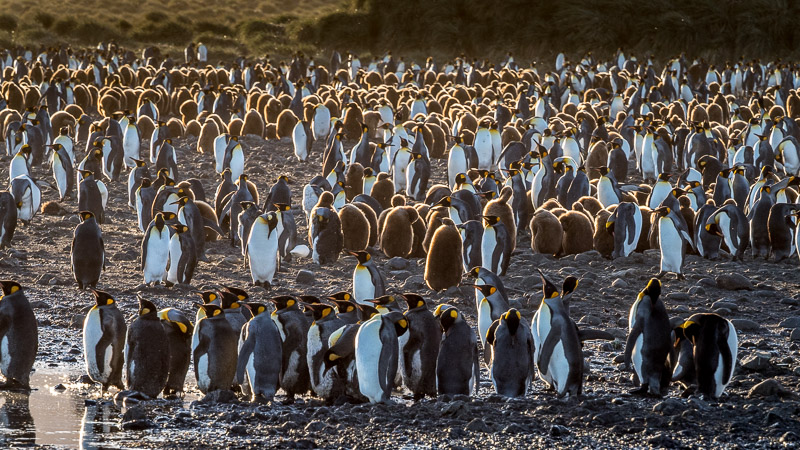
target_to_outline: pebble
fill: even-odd
[[[555,437],[568,435],[571,432],[570,429],[562,425],[555,424],[551,426],[550,431],[550,435]]]
[[[691,298],[690,294],[681,292],[674,292],[667,295],[667,299],[674,301],[689,301]]]
[[[712,309],[726,309],[730,311],[737,311],[739,306],[734,303],[727,301],[722,300],[718,300],[711,305]]]
[[[297,274],[295,279],[296,283],[300,284],[309,285],[314,283],[316,278],[314,272],[307,270],[300,270]]]
[[[738,332],[739,331],[757,331],[761,329],[761,325],[751,320],[747,319],[732,319],[731,321]]]
[[[30,304],[32,309],[50,309],[51,305],[43,301],[32,301]]]
[[[795,341],[800,341],[800,328],[794,328],[796,329],[792,330],[790,337],[790,340]]]
[[[794,329],[800,327],[800,316],[794,316],[785,319],[780,322],[779,326],[782,328],[787,329],[787,328]]]
[[[704,295],[706,292],[704,288],[700,286],[692,286],[688,291],[688,295],[693,296]]]
[[[602,322],[601,321],[598,317],[590,315],[585,315],[587,316],[583,316],[580,320],[579,323],[594,326],[598,325]]]
[[[612,283],[612,287],[619,288],[627,288],[629,285],[626,281],[620,278],[616,278]]]
[[[408,268],[408,262],[405,258],[399,257],[393,257],[386,263],[386,267],[390,270],[402,270]]]
[[[762,397],[769,397],[775,395],[783,397],[784,396],[790,396],[791,392],[784,387],[776,379],[768,379],[752,387],[748,393],[747,398]]]
[[[653,406],[653,411],[662,413],[664,415],[675,415],[680,413],[687,409],[686,403],[682,400],[674,398],[670,398],[660,402]]]
[[[748,278],[741,274],[735,273],[730,274],[723,274],[716,277],[717,288],[729,290],[753,290],[753,284]]]
[[[762,371],[768,369],[770,366],[770,357],[769,353],[761,352],[757,352],[742,360],[741,365],[744,368],[755,371]]]
[[[238,403],[238,400],[236,396],[232,391],[228,390],[219,390],[208,393],[201,401],[203,403]]]
[[[83,314],[75,314],[71,317],[70,324],[70,328],[82,328],[85,319],[85,315]]]
[[[491,433],[492,429],[480,418],[475,418],[467,424],[466,429],[470,431],[482,432],[487,433]]]

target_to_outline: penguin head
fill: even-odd
[[[158,311],[158,318],[164,322],[171,325],[184,335],[191,335],[193,331],[192,323],[189,321],[181,311],[174,308],[166,308]]]
[[[239,203],[243,211],[255,206],[255,203],[251,201],[244,201]]]
[[[167,211],[161,211],[160,213],[165,221],[171,221],[176,219],[178,217],[175,213]]]
[[[421,309],[427,309],[426,303],[422,296],[416,294],[408,293],[401,294],[405,300],[407,304],[408,310]]]
[[[327,304],[320,303],[312,304],[305,303],[303,306],[306,311],[311,311],[312,315],[314,321],[318,321],[330,316],[334,312],[332,306]]]
[[[152,185],[152,181],[148,178],[142,178],[140,188],[146,188],[151,186]]]
[[[103,155],[102,150],[97,149],[97,150],[94,151],[93,156],[98,159],[101,159]]]
[[[221,296],[215,291],[204,291],[198,293],[201,297],[203,301],[203,304],[209,304],[213,302],[218,300]]]
[[[665,206],[660,206],[662,207],[657,208],[652,211],[652,214],[657,215],[660,217],[665,217],[669,214],[670,214],[671,210],[669,207]]]
[[[277,216],[274,212],[270,212],[264,215],[259,216],[259,220],[267,224],[268,228],[270,232],[274,230],[278,224],[278,220]]]
[[[671,176],[671,174],[667,172],[663,172],[658,175],[659,181],[666,182],[668,182]]]
[[[483,215],[485,216],[481,216],[482,219],[485,227],[492,227],[500,223],[500,220],[498,216],[489,215],[487,216]]]
[[[363,265],[370,261],[371,260],[371,256],[368,252],[364,251],[359,251],[357,252],[349,252],[351,255],[356,257],[359,265]]]
[[[598,169],[601,175],[602,176],[606,176],[609,174],[610,170],[607,166],[602,166]]]
[[[158,310],[154,304],[150,301],[140,297],[139,300],[139,308],[138,312],[139,316],[143,316],[156,315]]]
[[[450,196],[446,196],[439,200],[435,206],[443,206],[441,207],[449,208],[451,205],[452,200]],[[459,174],[462,175],[464,174]]]
[[[199,306],[205,314],[205,318],[211,318],[224,315],[224,310],[220,306],[212,304],[203,304]]]
[[[188,203],[189,197],[184,196],[179,198],[175,201],[170,203],[172,205],[179,205],[177,206],[181,207],[185,206]]]
[[[537,269],[539,272],[542,283],[543,289],[543,299],[549,299],[558,297],[560,295],[555,285],[552,284],[545,276],[541,269]]]
[[[374,307],[370,305],[362,304],[357,304],[360,313],[360,317],[361,321],[366,321],[370,319],[376,315],[380,315],[380,312]]]
[[[32,150],[30,146],[31,145],[25,144],[20,148],[19,152],[23,154],[30,154]]]
[[[162,230],[165,224],[163,212],[160,212],[156,214],[156,216],[154,220],[155,224],[155,229],[156,227],[159,231]]]
[[[11,280],[0,280],[0,286],[2,289],[3,296],[11,295],[22,290],[22,286],[15,281]]]
[[[235,295],[238,301],[244,301],[249,298],[249,294],[244,290],[239,288],[223,285],[223,289],[228,293]]]
[[[95,217],[94,213],[90,211],[82,211],[78,214],[82,222],[84,222]]]
[[[441,329],[445,334],[449,330],[452,325],[458,321],[461,320],[459,311],[454,307],[442,308],[441,312],[438,307],[437,310]],[[447,306],[445,305],[439,305],[442,306]]]
[[[177,232],[175,233],[181,234],[185,233],[190,229],[186,226],[181,224],[178,224],[171,227]]]
[[[515,335],[516,332],[519,327],[521,320],[521,313],[517,310],[512,308],[507,311],[501,316],[501,321],[506,324],[508,328],[511,335]]]
[[[254,317],[267,311],[267,306],[261,303],[252,302],[246,304],[252,313]]]
[[[683,339],[689,339],[694,345],[696,342],[696,338],[699,333],[700,325],[694,321],[688,320],[672,330],[674,331],[675,337],[675,341],[674,345],[677,349],[679,347],[680,343]]]
[[[562,287],[562,295],[566,296],[573,293],[577,287],[579,283],[579,281],[576,277],[572,276],[567,276],[564,280]]]
[[[95,174],[91,171],[87,170],[82,170],[82,169],[78,171],[83,179],[85,179],[91,176]]]
[[[678,198],[687,193],[687,191],[681,188],[677,188],[677,187],[672,189],[671,194],[676,198]]]
[[[140,159],[133,159],[133,160],[135,163],[136,167],[145,167],[146,165],[145,161]]]
[[[287,295],[282,295],[284,296],[279,296],[271,298],[270,301],[275,305],[276,309],[275,311],[278,311],[293,307],[297,305],[297,301],[294,297]]]
[[[274,205],[278,211],[285,212],[285,211],[289,211],[291,208],[291,206],[287,204],[277,203],[274,204]]]
[[[659,279],[655,278],[651,278],[644,290],[640,292],[639,297],[643,298],[645,295],[649,297],[651,302],[654,303],[658,300],[661,292],[661,283]]]

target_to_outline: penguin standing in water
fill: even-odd
[[[678,217],[677,212],[666,206],[662,206],[652,212],[658,216],[658,222],[651,228],[651,232],[657,232],[659,245],[661,254],[661,264],[658,279],[670,272],[675,273],[679,279],[686,279],[682,272],[682,268],[687,247],[693,248],[692,240],[686,227],[682,220]]]
[[[237,352],[238,336],[225,317],[225,313],[221,307],[211,304],[204,304],[200,306],[206,315],[196,323],[192,339],[192,357],[194,364],[197,386],[204,395],[217,390],[228,390],[232,386],[237,366]]]
[[[93,381],[102,385],[102,392],[106,391],[110,385],[122,389],[122,372],[124,360],[123,354],[127,329],[124,318],[115,301],[108,293],[100,291],[93,291],[96,303],[87,313],[83,326],[83,346],[88,375]]]
[[[437,396],[436,381],[436,362],[438,357],[442,335],[438,322],[422,297],[416,294],[402,294],[406,301],[409,308],[403,313],[408,322],[408,336],[401,345],[400,356],[403,360],[402,369],[403,383],[412,393],[415,400],[420,400],[427,396],[433,397]]]
[[[274,277],[278,270],[280,263],[278,244],[278,219],[275,212],[269,212],[258,217],[255,221],[252,226],[247,244],[246,259],[249,266],[254,285],[262,285],[265,287],[272,285]]]
[[[478,392],[480,377],[477,342],[475,334],[460,312],[456,308],[445,305],[439,305],[433,315],[438,317],[442,333],[441,343],[437,360],[436,370],[437,390],[440,395],[466,395],[470,396]]]
[[[38,350],[38,324],[29,302],[20,284],[11,280],[1,280],[0,285],[2,292],[2,297],[0,297],[0,374],[5,378],[5,382],[0,385],[0,390],[7,389],[30,389],[30,375]]]
[[[535,363],[540,375],[544,381],[553,387],[560,398],[566,395],[571,397],[581,395],[582,391],[584,359],[577,327],[569,316],[569,310],[564,304],[561,295],[553,284],[540,272],[543,288],[543,298],[532,323],[532,330],[535,346],[536,356]]]
[[[371,403],[388,402],[394,385],[394,380],[397,372],[399,348],[397,338],[407,332],[408,322],[400,312],[391,312],[386,314],[376,314],[360,325],[355,341],[355,359],[360,391]]]
[[[150,398],[156,398],[163,390],[166,385],[169,374],[170,364],[170,350],[167,335],[159,321],[158,312],[154,304],[140,297],[138,316],[128,328],[125,347],[126,383],[127,389],[138,392]]]
[[[509,265],[512,251],[511,247],[513,244],[507,229],[498,216],[482,216],[483,222],[483,232],[481,244],[481,267],[485,268],[500,275],[505,275]]]
[[[170,265],[167,274],[167,282],[173,284],[190,284],[197,262],[194,240],[189,232],[189,228],[185,225],[178,224],[172,227],[174,231],[169,243],[169,255]]]
[[[192,336],[194,331],[194,327],[189,319],[184,313],[177,309],[173,308],[167,308],[159,311],[158,316],[165,331],[169,342],[170,354],[170,363],[169,376],[163,392],[165,397],[183,395],[184,385],[192,354],[191,348]]]
[[[304,395],[310,388],[310,376],[306,358],[307,348],[307,336],[310,325],[310,320],[299,308],[296,300],[291,297],[285,296],[271,299],[277,308],[270,314],[279,331],[282,345],[281,387],[287,394],[287,403],[294,402],[294,395]]]
[[[679,360],[682,364],[686,358],[691,366],[689,371],[679,365],[673,374],[673,380],[680,379],[686,384],[697,383],[697,390],[707,398],[716,399],[720,397],[731,380],[736,366],[738,347],[738,338],[734,325],[728,320],[716,314],[709,313],[694,315],[674,330],[675,338],[674,348],[680,348],[682,353],[688,351],[687,355],[679,354]],[[683,376],[685,372],[692,372],[693,376],[691,380],[686,380]],[[688,347],[681,344],[684,339],[692,344]]]
[[[487,332],[486,341],[491,347],[491,355],[490,374],[496,393],[508,397],[524,397],[531,383],[534,370],[534,345],[530,329],[526,326],[520,326],[522,317],[519,311],[511,308],[492,324]]]
[[[661,282],[654,277],[639,295],[630,310],[629,319],[629,331],[624,355],[625,365],[628,370],[632,363],[638,381],[642,386],[633,393],[643,395],[664,396],[668,390],[672,372],[668,358],[672,347],[671,328],[669,319],[664,304],[660,299],[661,289]]]
[[[628,257],[637,247],[642,230],[643,218],[640,208],[635,204],[631,202],[623,202],[618,205],[606,222],[606,229],[614,235],[614,249],[612,253],[612,259],[620,257]]]
[[[94,288],[98,282],[105,263],[104,244],[100,228],[96,221],[93,212],[83,211],[79,215],[82,222],[75,228],[71,249],[71,258],[73,274],[78,285],[78,288],[82,290],[87,287]]]
[[[170,227],[166,225],[163,214],[160,211],[148,227],[141,244],[141,269],[144,274],[144,281],[146,285],[154,284],[159,284],[165,280],[167,264],[169,257],[170,235]]]
[[[384,277],[373,260],[370,254],[364,251],[358,252],[350,252],[350,254],[356,257],[358,261],[353,276],[353,297],[355,302],[361,304],[368,304],[368,300],[372,300],[385,295],[385,281]]]
[[[272,400],[280,385],[282,353],[281,337],[277,327],[268,314],[264,305],[251,303],[249,306],[255,316],[245,324],[240,334],[236,379],[242,381],[245,394],[249,391],[251,402],[267,402]]]
[[[311,310],[313,319],[307,334],[307,351],[306,355],[313,392],[330,404],[345,392],[344,380],[337,377],[335,373],[325,371],[324,356],[329,347],[329,339],[332,333],[344,326],[345,322],[338,318],[334,311],[334,307],[326,304],[306,304],[306,310]]]

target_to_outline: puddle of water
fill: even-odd
[[[31,378],[31,385],[36,389],[28,393],[0,391],[0,447],[45,446],[92,448],[102,447],[109,448],[119,447],[124,440],[138,439],[129,432],[123,432],[120,427],[120,418],[124,410],[111,403],[108,393],[104,400],[99,399],[99,386],[87,390],[85,386],[69,384],[80,375],[74,371],[50,367],[37,367]],[[199,397],[187,394],[183,401],[183,406],[188,407],[189,403]],[[63,384],[67,389],[53,389],[59,384]],[[86,399],[98,400],[87,405]]]

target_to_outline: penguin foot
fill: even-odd
[[[629,391],[630,396],[631,395],[640,396],[646,396],[648,391],[648,387],[647,385],[643,385],[639,388],[634,390]]]
[[[25,384],[13,379],[7,379],[5,383],[0,383],[0,391],[23,392],[29,392],[33,390],[29,384]]]

